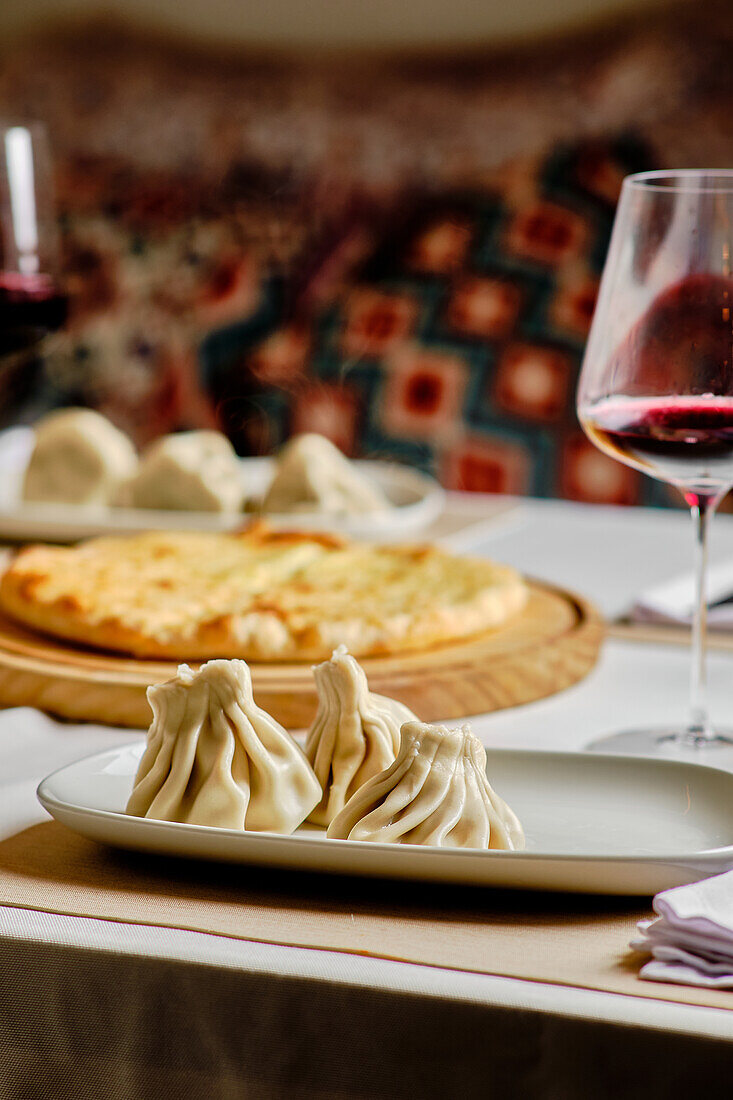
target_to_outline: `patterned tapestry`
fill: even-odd
[[[295,431],[314,430],[330,436],[348,455],[394,458],[433,471],[447,488],[627,503],[641,501],[645,479],[600,454],[585,438],[574,415],[575,388],[622,176],[648,163],[648,152],[632,138],[613,143],[561,148],[539,163],[516,164],[479,189],[412,197],[393,217],[374,249],[333,303],[303,316],[298,315],[259,338],[264,319],[205,340],[202,351],[203,382],[226,429],[242,451],[266,453]],[[268,300],[263,312],[274,312]]]

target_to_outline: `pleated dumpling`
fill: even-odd
[[[176,433],[157,439],[143,454],[138,471],[121,489],[118,498],[119,504],[146,509],[215,512],[237,512],[241,509],[244,493],[239,461],[229,440],[222,433],[211,430],[197,430]]]
[[[305,433],[292,438],[285,446],[278,457],[274,475],[261,506],[262,513],[314,512],[328,514],[358,515],[383,510],[391,505],[380,487],[367,478],[359,468],[348,460],[330,440],[315,433]]]
[[[393,764],[362,786],[333,820],[328,830],[328,838],[391,843],[420,844],[447,847],[483,848],[516,850],[524,847],[524,834],[516,816],[491,788],[486,775],[486,755],[483,745],[473,734],[468,724],[455,728],[412,721],[402,725],[399,754]]]
[[[139,461],[133,443],[104,416],[94,410],[82,408],[67,408],[49,413],[35,424],[35,445],[24,476],[22,495],[25,501],[100,506],[112,503],[122,482],[133,475]]]
[[[254,702],[250,671],[243,660],[211,660],[196,673],[183,664],[174,679],[147,689],[153,717],[126,813],[136,816],[230,829],[292,833],[321,799],[321,787],[305,756],[288,732]]]
[[[382,771],[394,761],[400,742],[400,726],[416,717],[404,704],[369,691],[366,675],[361,667],[344,646],[339,646],[330,659],[313,668],[318,697],[317,714],[306,738],[306,754],[323,789],[323,796],[308,820],[326,827],[349,799],[368,779]]]

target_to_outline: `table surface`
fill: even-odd
[[[456,972],[326,952],[277,947],[188,932],[81,919],[0,907],[0,947],[7,953],[20,946],[32,962],[34,953],[54,950],[92,954],[99,967],[112,958],[136,959],[136,965],[176,961],[195,974],[234,972],[257,977],[260,983],[301,980],[419,995],[455,1004],[468,1003],[599,1022],[669,1030],[677,1035],[733,1038],[733,1013],[555,986]],[[624,613],[641,590],[690,568],[693,530],[684,512],[608,508],[547,501],[523,500],[493,523],[482,527],[471,550],[511,563],[529,574],[585,593],[611,618]],[[689,658],[688,648],[609,639],[596,668],[583,682],[555,697],[517,709],[475,717],[473,727],[487,746],[576,750],[602,734],[631,726],[678,722],[685,717]],[[0,835],[8,835],[45,817],[33,796],[38,781],[51,770],[100,748],[130,741],[130,732],[98,727],[61,726],[41,719],[34,711],[16,710],[0,714]],[[730,691],[730,655],[714,651],[709,658],[710,700],[714,720],[733,726],[733,698]],[[711,561],[733,558],[733,517],[722,515],[713,523]],[[733,756],[716,755],[717,765],[733,769]]]

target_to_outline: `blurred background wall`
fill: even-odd
[[[58,403],[97,406],[143,443],[164,431],[208,423],[224,428],[242,453],[266,453],[296,430],[322,430],[350,454],[396,457],[431,470],[448,486],[625,503],[666,500],[666,491],[599,453],[583,438],[574,415],[574,389],[621,180],[628,171],[667,166],[731,166],[733,133],[730,121],[733,6],[723,2],[526,0],[503,4],[459,0],[279,2],[107,0],[5,0],[0,7],[0,117],[46,122],[53,145],[70,319],[33,375],[2,379],[4,420],[30,419]]]
[[[5,0],[0,13],[0,29],[5,33],[24,33],[31,27],[71,18],[83,19],[105,13],[108,17],[134,21],[139,27],[183,34],[202,42],[239,46],[338,47],[414,48],[427,45],[440,47],[494,44],[585,26],[595,21],[665,5],[665,0],[527,0],[514,0],[510,3],[482,0],[401,0],[369,0],[271,0],[267,3],[251,0],[171,0],[45,0]]]

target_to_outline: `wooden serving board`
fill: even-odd
[[[551,586],[530,582],[531,594],[525,609],[501,628],[471,639],[421,652],[362,660],[372,690],[403,701],[424,720],[453,719],[531,702],[562,690],[581,679],[594,666],[604,631],[602,619],[593,606],[582,598]],[[169,679],[176,673],[176,662],[137,660],[66,643],[30,631],[0,614],[0,707],[30,705],[66,719],[146,729],[151,717],[145,694],[147,685]],[[251,664],[256,702],[290,729],[309,726],[317,704],[310,664]]]

